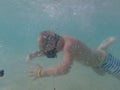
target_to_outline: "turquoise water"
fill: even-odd
[[[109,47],[108,52],[110,52],[116,57],[120,58],[120,29],[120,0],[0,0],[0,68],[5,70],[5,76],[2,78],[0,78],[0,90],[54,90],[54,88],[57,90],[120,90],[120,84],[119,86],[120,81],[114,77],[110,75],[100,76],[93,72],[91,68],[86,67],[77,63],[74,63],[70,73],[66,75],[58,77],[51,77],[39,79],[34,81],[28,76],[28,72],[29,68],[37,63],[44,67],[48,67],[55,64],[60,62],[61,58],[61,55],[58,56],[58,59],[52,60],[45,58],[37,58],[29,63],[25,63],[25,58],[28,53],[37,49],[37,45],[36,40],[38,34],[42,31],[48,29],[52,30],[60,34],[66,34],[74,36],[80,39],[84,42],[90,47],[95,49],[100,43],[104,39],[110,36],[115,36],[117,41]]]

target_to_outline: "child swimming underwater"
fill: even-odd
[[[27,62],[28,61],[36,57],[45,56],[52,59],[57,57],[57,53],[61,51],[63,51],[63,54],[61,63],[58,65],[46,68],[43,68],[39,66],[39,65],[32,69],[30,73],[32,77],[36,78],[35,79],[44,77],[53,76],[57,76],[66,74],[69,72],[72,65],[74,61],[76,61],[80,63],[90,67],[93,68],[94,71],[100,75],[104,75],[105,72],[107,72],[114,75],[115,76],[120,79],[120,60],[119,60],[115,58],[110,54],[105,52],[105,49],[111,44],[112,44],[115,39],[115,37],[110,37],[102,42],[96,50],[93,50],[87,46],[81,41],[76,38],[70,36],[66,36],[68,35],[61,36],[51,31],[42,31],[38,37],[38,40],[39,50],[31,53],[26,57]]]

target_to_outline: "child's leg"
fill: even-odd
[[[120,78],[120,59],[116,58],[112,55],[108,53],[105,60],[101,66],[100,67],[102,71],[103,69],[103,71],[108,73],[118,78],[119,80]]]
[[[105,49],[110,45],[114,42],[112,41],[115,41],[115,37],[112,36],[108,38],[102,41],[102,42],[98,47],[97,49]]]
[[[109,48],[107,47],[113,43],[114,40],[115,42],[115,37],[112,36],[102,41],[100,45],[98,46],[97,50],[105,50],[107,48]],[[98,74],[103,76],[105,73],[106,72],[104,72],[98,68],[93,68],[94,71]]]

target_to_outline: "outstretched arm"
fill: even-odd
[[[38,51],[33,52],[27,55],[26,60],[27,61],[31,60],[36,57],[41,56],[43,55],[43,51],[42,53],[39,49]]]
[[[56,76],[63,75],[68,73],[72,63],[73,62],[70,54],[68,50],[65,50],[64,53],[63,58],[61,64],[51,67],[47,68],[48,69],[43,69],[41,72],[40,78],[41,77],[45,77],[52,76]]]

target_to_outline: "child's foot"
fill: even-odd
[[[116,38],[112,36],[104,40],[103,41],[99,46],[98,49],[105,49],[110,45],[114,42],[112,41],[115,41]]]

